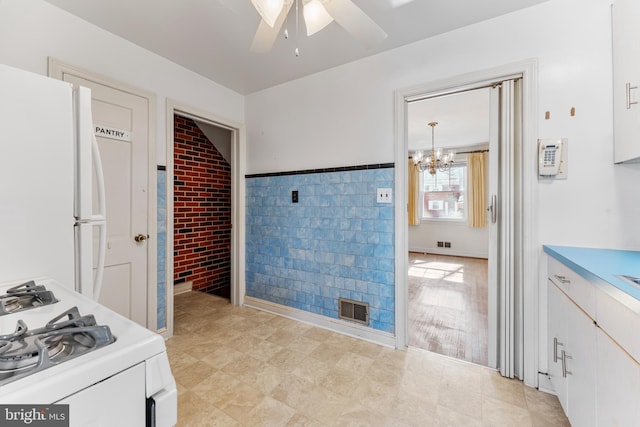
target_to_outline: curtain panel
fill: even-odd
[[[487,225],[486,206],[486,153],[483,152],[479,153],[472,153],[468,155],[468,174],[469,180],[468,199],[469,203],[468,210],[468,226],[476,228],[484,227]]]
[[[419,173],[414,164],[413,160],[409,158],[408,163],[408,225],[420,225],[419,210],[419,198],[420,194],[419,187]]]

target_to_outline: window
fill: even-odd
[[[445,172],[437,171],[436,175],[432,175],[427,171],[423,172],[421,176],[422,218],[429,219],[466,220],[466,176],[467,168],[466,164],[459,163],[452,166],[449,172]]]

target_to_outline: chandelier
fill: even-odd
[[[439,123],[435,122],[429,122],[428,125],[432,130],[432,141],[431,154],[425,158],[425,153],[421,150],[415,151],[412,157],[416,168],[421,172],[428,170],[431,175],[435,175],[438,170],[442,172],[448,172],[455,159],[455,151],[451,150],[446,154],[443,155],[442,149],[435,149],[434,140],[434,132],[435,126]]]

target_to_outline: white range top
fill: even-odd
[[[53,292],[58,302],[51,304],[0,316],[0,335],[12,334],[15,330],[18,320],[24,321],[29,329],[42,328],[46,323],[76,305],[81,315],[93,314],[98,325],[108,325],[115,338],[115,342],[38,372],[0,386],[0,402],[4,404],[12,403],[35,404],[52,404],[72,394],[166,351],[163,338],[159,335],[150,331],[114,312],[50,279],[35,279],[36,284],[43,285]],[[21,283],[0,284],[0,294],[4,294],[8,288]]]

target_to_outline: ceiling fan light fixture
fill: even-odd
[[[273,28],[277,19],[282,11],[284,4],[284,0],[251,0],[254,7],[260,15],[262,19],[268,25]]]
[[[307,36],[310,36],[323,29],[333,21],[332,16],[327,11],[320,0],[310,0],[304,4],[303,11],[303,15],[307,32]]]

